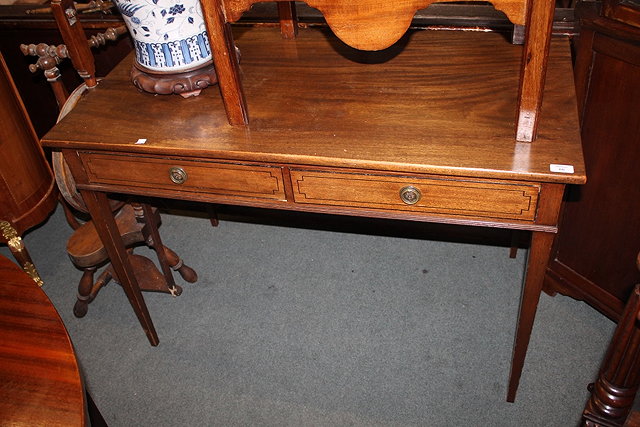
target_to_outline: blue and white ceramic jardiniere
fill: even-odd
[[[128,28],[134,42],[137,65],[152,72],[171,73],[189,71],[197,68],[212,60],[211,51],[199,0],[115,0]]]

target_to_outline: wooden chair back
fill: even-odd
[[[554,10],[554,0],[493,0],[492,4],[498,9],[503,11],[514,24],[526,26],[525,39],[516,117],[516,140],[530,142],[535,138],[542,98]],[[366,50],[381,50],[396,42],[407,30],[416,11],[440,0],[401,0],[389,1],[365,0],[307,0],[309,5],[318,9],[324,14],[328,24],[339,38],[353,47]],[[254,4],[263,0],[201,0],[220,88],[230,125],[246,125],[250,121],[240,79],[239,66],[233,51],[235,47],[229,24],[236,21]]]

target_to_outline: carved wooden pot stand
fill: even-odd
[[[146,69],[142,66],[134,61],[131,71],[131,79],[134,85],[139,89],[146,92],[165,95],[172,94],[178,94],[185,98],[199,95],[202,89],[217,83],[217,78],[214,67],[212,62],[193,70],[176,73],[170,73],[156,72]]]

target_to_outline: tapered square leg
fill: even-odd
[[[80,190],[100,238],[109,256],[113,268],[138,319],[150,342],[154,346],[158,345],[159,340],[136,278],[128,254],[112,213],[106,194],[85,190]]]

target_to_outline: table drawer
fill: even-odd
[[[199,161],[138,156],[132,157],[124,155],[109,155],[97,153],[79,153],[90,183],[130,187],[139,187],[148,188],[152,196],[153,189],[203,193],[218,195],[258,198],[277,200],[285,200],[284,188],[281,168],[246,164],[211,161]]]
[[[536,213],[536,207],[540,188],[539,184],[514,182],[498,182],[470,179],[444,179],[444,178],[348,173],[294,169],[291,173],[295,203],[392,210],[411,211],[419,213],[452,215],[533,221]]]

